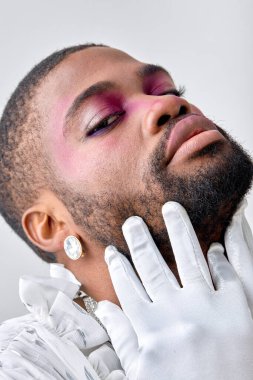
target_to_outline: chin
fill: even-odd
[[[247,194],[251,187],[253,175],[253,167],[252,160],[242,147],[226,134],[222,131],[226,138],[212,143],[191,155],[185,162],[177,166],[170,168],[170,164],[166,167],[166,171],[162,168],[159,160],[159,155],[155,156],[152,162],[152,175],[159,184],[162,190],[164,203],[169,200],[178,202],[186,209],[199,238],[209,242],[216,240],[221,241],[225,230],[231,221],[232,217],[243,197]]]
[[[218,140],[206,146],[197,152],[192,155],[191,158],[192,160],[200,158],[211,158],[215,159],[219,158],[220,155],[224,154],[224,150],[230,148],[230,142],[227,140]]]

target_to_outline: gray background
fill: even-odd
[[[252,101],[253,75],[252,69],[253,37],[253,25],[252,18],[253,4],[251,0],[215,0],[211,1],[195,0],[152,1],[108,0],[73,1],[57,0],[5,0],[0,1],[0,44],[1,48],[0,73],[0,110],[1,112],[10,94],[20,80],[34,64],[55,50],[73,44],[88,42],[101,42],[119,48],[144,61],[164,65],[172,74],[177,84],[185,85],[187,89],[186,97],[235,137],[252,153],[253,149]],[[10,229],[0,218],[0,320],[24,314],[25,310],[18,297],[18,279],[21,274],[46,274],[48,268]],[[253,227],[253,196],[250,194],[247,215],[250,223]]]

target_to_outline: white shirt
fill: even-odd
[[[83,380],[98,380],[102,378],[109,380],[110,376],[101,375],[89,356],[93,352],[100,346],[108,342],[109,338],[104,328],[89,314],[77,304],[73,300],[81,285],[70,271],[60,264],[50,264],[50,277],[40,277],[24,276],[20,278],[19,289],[20,297],[30,313],[26,315],[5,321],[0,326],[0,379],[26,380],[30,379],[49,380],[54,379]],[[111,367],[109,373],[115,369],[121,369],[120,364],[115,354],[111,361]]]

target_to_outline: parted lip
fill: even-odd
[[[168,137],[166,150],[166,154],[168,161],[171,161],[177,150],[181,147],[183,143],[197,135],[203,132],[214,130],[218,131],[214,123],[203,115],[190,113],[192,114],[187,114],[177,118],[172,126]]]

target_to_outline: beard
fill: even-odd
[[[169,126],[165,131],[158,145],[147,163],[143,163],[144,168],[141,175],[142,189],[132,186],[131,191],[125,192],[121,190],[122,186],[119,182],[118,187],[102,191],[98,190],[96,194],[89,194],[71,189],[62,183],[58,184],[54,190],[70,212],[76,224],[82,228],[92,241],[102,246],[113,245],[131,260],[130,254],[122,233],[121,227],[127,218],[134,215],[140,216],[146,223],[157,246],[165,260],[172,270],[175,266],[175,262],[168,236],[161,213],[162,205],[168,201],[175,201],[180,203],[186,210],[190,218],[203,250],[205,254],[210,244],[215,241],[223,242],[224,233],[231,220],[233,215],[242,199],[250,188],[253,175],[253,165],[251,159],[241,146],[219,127],[218,129],[227,139],[213,143],[188,158],[188,163],[198,163],[196,170],[177,172],[171,168],[165,160],[165,149],[170,130]]]
[[[252,183],[253,173],[253,164],[251,159],[241,146],[236,142],[225,132],[217,126],[217,128],[226,139],[212,143],[189,158],[189,161],[197,161],[201,162],[194,174],[186,173],[179,175],[169,171],[167,178],[161,169],[161,156],[157,152],[153,155],[151,166],[152,178],[159,184],[165,197],[164,201],[168,200],[180,203],[186,210],[199,240],[205,255],[211,243],[216,242],[224,243],[224,234],[232,219],[233,215],[244,197],[250,189]],[[162,236],[154,229],[153,235],[162,252],[168,244],[167,239],[164,239],[164,230]],[[174,259],[170,247],[169,254],[164,255],[167,263],[175,264]]]

